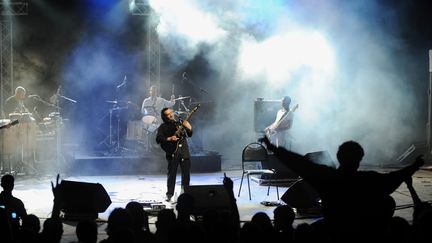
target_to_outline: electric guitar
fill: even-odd
[[[19,123],[19,120],[15,120],[7,124],[0,126],[0,130],[6,128],[8,128],[15,125]]]
[[[299,105],[297,103],[291,110],[287,112],[281,117],[273,128],[266,128],[265,131],[265,135],[269,138],[278,132],[276,131],[282,122],[286,117],[289,113],[290,112],[295,112],[297,109]]]
[[[184,127],[183,124],[179,124],[177,127],[177,129],[174,135],[179,138],[175,143],[175,148],[171,142],[163,144],[162,143],[162,148],[166,153],[174,155],[178,150],[180,144],[186,135],[184,131]],[[192,115],[193,113],[197,111],[201,104],[198,104],[198,105],[194,107],[183,121],[188,121]]]

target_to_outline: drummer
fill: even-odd
[[[143,116],[143,122],[146,123],[159,123],[155,120],[159,119],[159,115],[158,115],[162,109],[167,107],[169,108],[175,105],[175,98],[174,94],[172,95],[170,100],[167,100],[163,98],[159,97],[159,94],[158,87],[154,85],[150,87],[149,92],[150,97],[145,98],[142,104],[141,111],[141,112]]]
[[[26,91],[24,87],[20,86],[18,86],[15,90],[15,94],[12,96],[6,99],[4,106],[4,110],[5,114],[20,113],[29,113],[28,107],[28,103],[26,95]]]

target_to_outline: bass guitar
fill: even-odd
[[[299,105],[297,103],[290,111],[286,112],[285,113],[278,121],[275,125],[270,128],[271,127],[269,127],[265,129],[265,134],[269,140],[273,135],[274,135],[278,132],[276,131],[279,127],[280,125],[291,111],[292,113],[296,111]]]

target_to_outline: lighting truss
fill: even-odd
[[[1,15],[0,24],[0,51],[1,49],[0,58],[0,110],[3,111],[4,102],[5,98],[10,96],[14,93],[13,70],[13,25],[12,16],[28,15],[28,2],[21,1],[23,2],[0,3],[0,11]],[[5,117],[5,114],[0,114],[0,116]]]

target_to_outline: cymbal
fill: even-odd
[[[105,101],[108,103],[116,104],[121,103],[126,104],[133,103],[129,101],[124,101],[110,100]]]
[[[178,100],[189,99],[190,97],[191,96],[187,96],[183,97],[180,97],[172,100],[174,101]]]

